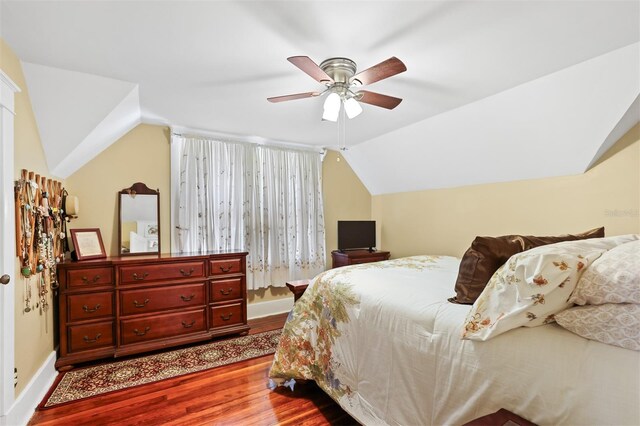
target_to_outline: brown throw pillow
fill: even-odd
[[[468,304],[473,304],[484,289],[489,280],[493,275],[512,255],[535,247],[558,242],[604,237],[604,227],[599,227],[578,235],[544,236],[545,237],[511,235],[496,237],[487,237],[479,236],[475,238],[470,247],[465,253],[461,261],[455,287],[456,296],[448,299],[451,303]]]

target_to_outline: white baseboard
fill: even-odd
[[[247,305],[247,313],[248,319],[253,319],[289,312],[293,307],[294,300],[292,295],[291,297],[282,298],[263,302],[251,303]]]
[[[6,415],[0,418],[0,425],[13,426],[18,426],[27,425],[35,410],[46,394],[54,382],[58,373],[55,369],[56,353],[54,350],[47,358],[43,364],[32,378],[11,407]]]

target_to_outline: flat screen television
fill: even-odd
[[[376,232],[375,221],[338,221],[338,250],[341,251],[352,249],[365,249],[374,250],[376,243]]]

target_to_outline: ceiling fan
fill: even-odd
[[[360,102],[392,110],[401,103],[402,99],[365,90],[353,90],[364,85],[368,85],[406,71],[406,65],[396,57],[392,57],[382,62],[356,74],[356,63],[350,59],[341,57],[330,58],[324,61],[318,66],[313,60],[306,56],[294,56],[286,59],[290,62],[317,81],[326,85],[326,89],[322,91],[307,92],[268,98],[268,101],[273,103],[320,96],[329,93],[324,104],[323,120],[337,121],[341,106],[344,105],[344,111],[349,118],[354,118],[362,112]]]

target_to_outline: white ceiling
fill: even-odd
[[[84,156],[81,146],[95,145],[94,155],[139,121],[168,124],[238,136],[255,136],[272,140],[326,147],[338,146],[337,124],[321,121],[322,99],[313,98],[277,104],[267,103],[267,97],[322,89],[321,85],[286,61],[289,56],[308,55],[318,63],[331,56],[346,56],[356,61],[360,71],[394,55],[403,60],[409,70],[366,88],[405,99],[392,111],[364,105],[364,113],[347,123],[347,159],[373,194],[573,173],[584,171],[640,93],[640,74],[637,69],[640,34],[640,1],[340,1],[231,2],[127,1],[1,1],[0,34],[26,65],[25,72],[45,151]],[[62,70],[72,71],[79,85],[65,88],[69,93],[85,93],[83,74],[107,79],[96,86],[116,85],[122,91],[103,95],[129,119],[100,120],[104,104],[87,108],[56,108],[51,89]],[[533,173],[512,166],[497,174],[495,166],[520,162],[522,155],[551,145],[564,155],[582,143],[584,155],[569,157]],[[464,152],[480,163],[486,160],[492,167],[455,170]],[[41,118],[63,114],[78,126],[47,126]],[[74,170],[47,153],[50,169],[59,171],[63,178]],[[85,130],[102,122],[113,134],[103,131],[96,136]],[[138,121],[131,93],[138,94]],[[58,150],[63,139],[74,145]],[[428,168],[416,158],[431,158]],[[626,69],[615,68],[613,58]],[[626,118],[625,126],[638,121]]]

